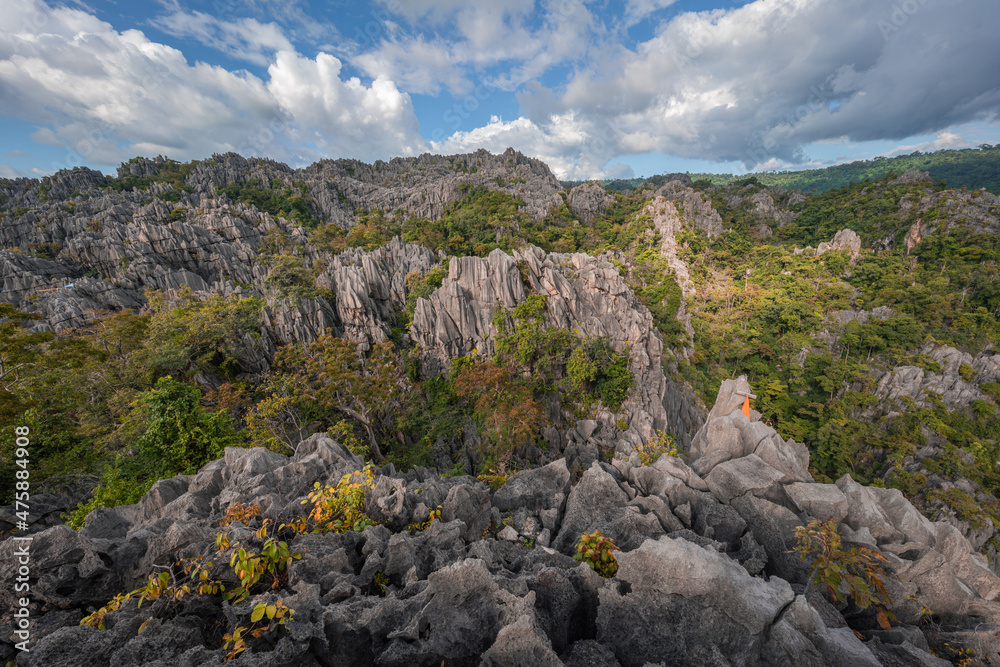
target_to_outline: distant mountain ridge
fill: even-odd
[[[877,157],[819,169],[777,172],[760,172],[741,175],[705,173],[688,173],[692,181],[707,181],[713,185],[723,185],[755,179],[761,184],[818,193],[871,179],[878,179],[893,173],[899,174],[909,170],[927,171],[934,181],[944,181],[948,188],[976,190],[984,188],[993,192],[1000,192],[1000,145],[984,144],[977,149],[944,150],[931,153],[915,152],[907,155],[888,158]],[[607,190],[620,191],[645,185],[656,187],[671,180],[671,175],[658,175],[647,178],[619,179],[607,179],[602,182]],[[588,181],[563,181],[564,187],[573,187]]]

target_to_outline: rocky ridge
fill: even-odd
[[[533,246],[510,256],[496,249],[487,258],[465,257],[450,259],[448,276],[428,299],[418,299],[410,334],[421,350],[422,369],[430,376],[447,369],[451,359],[474,354],[490,359],[495,352],[497,331],[492,317],[498,308],[512,309],[533,293],[544,295],[549,326],[569,330],[582,337],[606,337],[615,352],[627,350],[636,387],[617,415],[604,408],[592,418],[601,426],[599,436],[584,435],[585,465],[599,456],[600,449],[637,447],[667,426],[664,404],[666,382],[660,360],[664,352],[663,341],[652,323],[652,317],[609,261],[580,254],[547,253]],[[625,418],[625,429],[618,425],[620,416]]]
[[[32,536],[32,648],[17,656],[17,665],[76,666],[83,654],[91,665],[193,665],[222,660],[221,634],[246,621],[254,603],[281,598],[296,614],[286,630],[270,629],[231,663],[235,665],[508,665],[619,665],[674,664],[785,665],[947,665],[928,650],[948,643],[976,650],[983,665],[999,663],[1000,581],[952,524],[927,521],[897,491],[859,486],[848,475],[833,484],[815,484],[808,473],[808,453],[738,409],[748,385],[742,380],[725,382],[707,421],[695,438],[689,462],[665,454],[652,465],[640,465],[637,455],[592,464],[575,485],[564,458],[517,474],[496,492],[471,477],[442,478],[418,469],[402,475],[388,466],[376,472],[364,509],[378,524],[358,533],[303,534],[290,539],[290,548],[301,553],[275,591],[258,591],[246,602],[231,606],[218,596],[190,595],[173,604],[162,599],[138,610],[133,602],[105,616],[106,631],[78,624],[83,615],[178,559],[211,552],[221,517],[234,501],[259,505],[265,518],[282,519],[298,513],[313,481],[325,483],[362,468],[364,462],[321,433],[310,437],[289,458],[259,449],[234,449],[194,474],[161,481],[136,505],[94,511],[79,534],[64,526],[48,527]],[[792,529],[811,519],[839,519],[844,540],[879,551],[891,564],[887,586],[898,622],[882,631],[871,612],[829,603],[818,590],[806,590],[809,568],[788,552],[795,542]],[[618,574],[606,580],[570,557],[579,535],[596,529],[618,541]],[[404,528],[440,505],[442,518],[412,535]],[[3,608],[12,609],[13,568],[0,572]],[[253,542],[251,527],[234,522],[228,529],[234,539]],[[13,636],[5,633],[0,657],[11,658]],[[13,541],[0,543],[0,556],[12,559]],[[223,558],[211,575],[226,578]]]

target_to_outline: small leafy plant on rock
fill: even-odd
[[[364,512],[364,498],[372,487],[375,468],[369,464],[363,470],[344,475],[336,485],[322,485],[318,482],[314,484],[314,490],[308,494],[307,500],[303,500],[302,504],[312,503],[312,508],[307,516],[292,522],[286,526],[298,532],[326,533],[330,532],[341,533],[351,531],[360,532],[375,523]]]
[[[286,622],[293,619],[294,610],[284,605],[280,597],[275,603],[269,604],[265,602],[258,603],[251,613],[250,620],[252,624],[250,627],[238,626],[230,633],[226,633],[223,638],[223,649],[229,651],[222,660],[229,661],[234,659],[248,648],[247,637],[258,639],[271,627],[271,622],[276,621],[278,626],[285,626]]]
[[[603,577],[608,578],[612,577],[618,572],[618,564],[613,553],[620,550],[613,539],[604,536],[599,529],[589,533],[583,533],[576,545],[576,554],[573,556],[574,560],[581,561],[588,564],[592,569]]]
[[[835,602],[845,602],[849,597],[860,609],[875,608],[878,624],[884,629],[890,629],[890,620],[897,620],[888,608],[892,602],[885,588],[885,583],[889,577],[885,570],[888,560],[878,552],[865,547],[844,548],[837,527],[837,521],[832,519],[825,522],[814,520],[795,529],[797,544],[794,550],[803,561],[812,558],[813,564],[806,590],[807,594],[814,584],[825,587],[827,592]]]

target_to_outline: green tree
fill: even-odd
[[[409,388],[393,343],[389,341],[376,344],[367,356],[360,351],[358,345],[350,341],[334,337],[327,332],[306,348],[299,346],[287,346],[276,355],[275,365],[288,369],[297,369],[294,385],[300,396],[329,411],[337,411],[357,421],[366,432],[373,456],[380,462],[385,460],[380,442],[394,437],[402,445],[406,440],[396,424]],[[330,414],[326,420],[331,424],[335,422]]]

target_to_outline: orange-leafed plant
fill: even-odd
[[[840,535],[837,531],[837,521],[832,519],[825,522],[814,520],[795,529],[797,544],[794,550],[803,561],[812,558],[812,568],[806,590],[810,590],[813,585],[823,586],[834,601],[843,602],[850,598],[860,609],[875,608],[878,624],[885,629],[890,628],[890,621],[897,619],[888,608],[892,604],[884,583],[890,578],[884,567],[890,563],[882,554],[866,547],[844,548]]]

